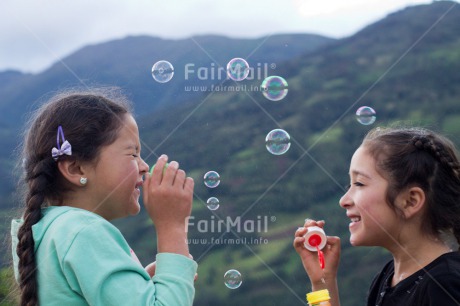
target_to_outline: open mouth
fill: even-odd
[[[142,186],[143,182],[144,181],[139,181],[141,182],[137,182],[135,186],[135,189],[140,191],[140,187]]]
[[[361,217],[353,217],[349,219],[353,222],[351,223],[353,223],[361,221]]]

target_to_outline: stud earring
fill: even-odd
[[[83,186],[87,184],[87,178],[85,177],[81,177],[80,180],[80,184],[83,185]]]

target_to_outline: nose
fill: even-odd
[[[148,172],[149,168],[149,165],[141,158],[140,157],[139,166],[139,171],[142,175]]]
[[[353,203],[352,200],[349,194],[349,190],[340,198],[339,203],[339,204],[342,208],[346,208],[345,209],[349,207],[354,204]]]

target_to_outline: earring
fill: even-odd
[[[87,184],[87,178],[85,177],[81,177],[80,180],[80,184],[83,185],[83,186]]]

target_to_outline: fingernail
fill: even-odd
[[[167,157],[167,155],[166,154],[162,154],[159,158],[160,159],[166,159]]]
[[[311,221],[313,219],[306,218],[305,221],[305,223]]]
[[[178,162],[174,161],[173,161],[169,163],[169,166],[173,168],[179,168],[179,166]]]

